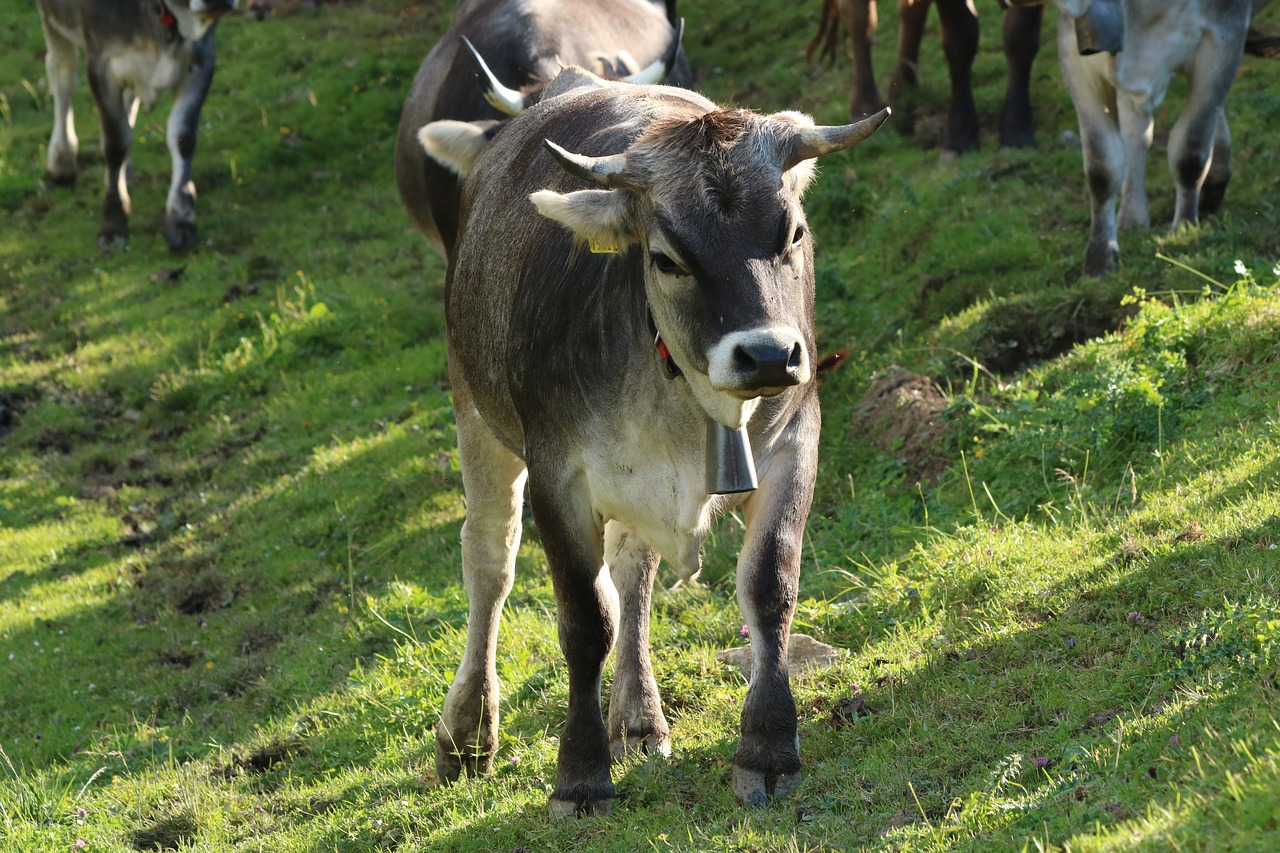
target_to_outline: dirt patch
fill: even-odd
[[[968,345],[967,354],[994,373],[1007,374],[1021,371],[1039,362],[1063,355],[1079,343],[1105,335],[1121,327],[1136,311],[1135,306],[1121,306],[1118,298],[1100,293],[1068,298],[1060,294],[1014,297],[991,305],[974,327],[975,337]],[[972,363],[965,360],[955,366],[956,374],[962,376],[972,369]]]
[[[901,367],[892,366],[874,374],[871,387],[854,407],[851,417],[854,434],[868,438],[876,449],[902,461],[910,475],[919,480],[933,482],[951,464],[942,451],[947,434],[944,412],[948,404],[946,398],[932,380]]]

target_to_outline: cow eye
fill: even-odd
[[[651,259],[655,268],[661,273],[669,275],[678,275],[682,273],[681,267],[673,260],[668,256],[659,252],[651,252]]]
[[[802,225],[797,225],[792,236],[791,247],[793,248],[798,247],[803,240],[807,233],[806,228]]]

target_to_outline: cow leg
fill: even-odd
[[[1154,134],[1154,110],[1149,99],[1142,96],[1133,97],[1123,92],[1117,92],[1117,109],[1120,133],[1124,150],[1124,175],[1119,207],[1118,228],[1122,230],[1135,227],[1146,229],[1150,223],[1146,183],[1146,159],[1152,143]]]
[[[614,520],[605,525],[605,547],[610,574],[618,592],[620,621],[616,644],[614,677],[610,697],[607,725],[612,755],[616,760],[632,750],[669,756],[671,748],[669,726],[662,711],[659,691],[653,674],[649,653],[649,625],[652,591],[660,556],[633,532]]]
[[[850,110],[851,117],[856,120],[872,115],[883,109],[884,103],[879,94],[875,78],[872,50],[872,37],[878,25],[876,0],[841,0],[840,5],[842,19],[850,36],[854,58],[853,91]]]
[[[552,817],[567,817],[582,814],[609,814],[615,794],[610,775],[610,742],[601,711],[602,668],[611,649],[618,618],[618,597],[603,558],[603,533],[582,487],[560,462],[564,455],[531,445],[529,456],[544,462],[530,471],[531,508],[546,552],[556,596],[559,641],[568,670],[568,703],[566,719],[560,738],[556,784],[548,805]]]
[[[745,502],[746,535],[737,570],[737,598],[751,638],[752,666],[750,682],[742,711],[739,745],[733,760],[732,781],[736,796],[747,805],[761,805],[771,795],[787,795],[801,779],[796,707],[789,683],[787,650],[790,627],[798,595],[803,532],[811,502],[817,463],[818,410],[815,400],[797,415],[791,430],[802,435],[799,441],[794,434],[771,461],[758,489]]]
[[[215,65],[214,34],[215,26],[211,26],[195,48],[192,64],[178,92],[167,121],[166,136],[172,164],[171,183],[166,202],[164,233],[167,241],[173,251],[180,252],[193,248],[197,241],[195,201],[196,190],[192,177],[192,165],[197,139],[200,111],[212,81]]]
[[[971,0],[937,0],[944,50],[948,65],[951,83],[951,97],[943,146],[943,158],[948,159],[960,153],[979,149],[979,121],[972,90],[972,68],[979,44],[979,29],[977,13]]]
[[[1034,125],[1030,95],[1030,80],[1033,63],[1040,46],[1040,32],[1044,10],[1043,6],[1020,7],[1014,6],[1005,11],[1003,25],[1003,45],[1008,67],[1007,87],[998,123],[1000,145],[1004,147],[1035,147]]]
[[[490,771],[497,746],[499,686],[496,669],[497,635],[502,606],[513,584],[516,554],[521,534],[521,512],[526,471],[524,464],[495,437],[472,404],[465,384],[456,376],[453,381],[459,452],[467,509],[461,535],[463,574],[469,605],[465,650],[450,688],[436,733],[435,766],[442,781],[454,781],[465,771],[470,774]]]
[[[1115,206],[1125,168],[1125,150],[1118,126],[1116,92],[1108,77],[1112,59],[1104,53],[1080,57],[1077,47],[1074,20],[1060,12],[1058,34],[1059,57],[1064,80],[1076,110],[1079,124],[1085,175],[1091,206],[1091,228],[1084,259],[1084,275],[1100,277],[1110,272],[1119,259]]]
[[[131,207],[127,178],[128,163],[132,141],[132,116],[134,104],[108,70],[106,57],[92,56],[89,63],[88,75],[99,112],[103,154],[106,162],[106,189],[98,238],[99,247],[106,251],[122,246],[128,238],[128,218]]]
[[[1207,208],[1206,212],[1215,211],[1220,205],[1230,177],[1230,138],[1223,106],[1237,72],[1242,53],[1247,21],[1241,21],[1237,33],[1206,34],[1196,49],[1190,72],[1190,85],[1185,106],[1170,132],[1168,151],[1169,164],[1177,189],[1177,201],[1173,227],[1197,222],[1201,206]]]
[[[899,0],[899,39],[895,70],[890,82],[888,92],[890,101],[898,112],[895,118],[896,125],[903,134],[914,134],[915,108],[912,95],[918,86],[919,54],[929,11],[931,0]]]
[[[73,42],[53,28],[45,19],[41,9],[47,50],[45,58],[46,71],[54,106],[54,125],[47,150],[46,175],[51,184],[72,185],[76,181],[77,167],[78,139],[74,128],[73,100],[78,62],[78,52]]]

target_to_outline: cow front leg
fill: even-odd
[[[1005,10],[1003,26],[1003,46],[1008,68],[1007,84],[998,124],[1000,145],[1004,147],[1035,147],[1034,123],[1030,95],[1030,79],[1034,60],[1040,46],[1040,34],[1044,6],[1019,7],[1015,6]]]
[[[441,781],[455,781],[463,772],[473,774],[491,771],[498,740],[499,684],[496,669],[497,636],[501,610],[514,580],[515,560],[521,534],[521,512],[526,471],[523,462],[503,446],[471,405],[465,384],[455,377],[453,382],[460,462],[468,511],[461,531],[463,576],[469,607],[465,648],[436,730],[435,765]]]
[[[75,45],[46,22],[41,8],[47,50],[45,58],[46,72],[54,107],[54,124],[47,151],[46,176],[54,185],[69,185],[75,182],[77,174],[78,139],[74,128],[73,100],[78,58]]]
[[[105,57],[95,56],[90,59],[88,75],[100,116],[101,141],[106,165],[105,179],[106,187],[98,239],[100,250],[110,251],[124,245],[128,237],[128,219],[131,207],[127,178],[128,163],[132,141],[132,101],[111,74]]]
[[[649,651],[649,626],[652,592],[660,556],[633,531],[614,521],[606,524],[605,547],[610,574],[618,592],[620,625],[616,642],[614,679],[610,695],[607,725],[612,756],[616,761],[630,751],[670,756],[670,729],[662,710],[659,691],[652,669]]]
[[[841,16],[850,37],[853,55],[853,91],[850,108],[850,116],[856,120],[878,113],[885,106],[879,94],[875,76],[872,52],[872,38],[877,26],[877,10],[875,0],[843,0],[840,4]]]
[[[928,16],[931,0],[899,0],[898,8],[899,20],[898,46],[894,72],[888,87],[888,97],[895,111],[895,125],[901,134],[910,135],[915,131],[916,110],[915,97],[918,87],[919,56]]]
[[[556,597],[559,642],[568,670],[568,708],[559,746],[556,783],[548,805],[552,817],[609,814],[615,794],[610,775],[610,742],[602,715],[601,688],[603,665],[611,649],[618,616],[617,594],[603,559],[603,532],[576,477],[566,473],[557,453],[540,453],[531,447],[530,458],[550,459],[530,472],[531,507],[546,552]]]
[[[1083,272],[1085,276],[1098,277],[1107,275],[1119,260],[1116,214],[1116,203],[1125,169],[1125,150],[1118,123],[1116,91],[1109,80],[1110,56],[1104,53],[1081,57],[1077,45],[1074,20],[1060,11],[1058,33],[1059,58],[1064,79],[1076,110],[1079,124],[1084,170],[1091,208],[1091,227],[1084,257]]]
[[[972,89],[972,68],[979,45],[979,21],[971,0],[938,0],[937,5],[942,28],[942,40],[951,80],[951,95],[942,153],[945,158],[961,153],[978,149],[980,140],[980,126]]]
[[[1218,38],[1205,37],[1195,51],[1186,104],[1170,132],[1167,160],[1177,188],[1174,227],[1197,222],[1200,212],[1215,212],[1222,202],[1231,173],[1230,137],[1224,110],[1224,104],[1237,72],[1245,38],[1245,20],[1234,34],[1223,34]]]
[[[196,190],[192,176],[192,164],[196,146],[200,113],[212,81],[215,65],[214,34],[215,26],[211,26],[195,47],[191,66],[176,97],[167,122],[166,137],[172,165],[171,182],[166,202],[164,233],[172,252],[181,252],[191,249],[197,244],[196,214],[195,205]]]
[[[742,712],[739,744],[733,760],[732,781],[735,794],[744,804],[761,805],[771,796],[785,796],[801,781],[796,705],[789,684],[787,648],[790,628],[798,594],[803,532],[812,498],[817,452],[818,418],[816,398],[792,425],[793,438],[771,460],[758,489],[745,503],[746,535],[737,570],[737,597],[751,637],[752,666],[750,680]]]

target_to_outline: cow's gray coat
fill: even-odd
[[[702,97],[676,88],[608,83],[572,68],[553,81],[542,101],[509,123],[481,152],[464,184],[461,227],[445,284],[449,359],[468,512],[463,531],[464,579],[471,607],[466,646],[437,731],[437,768],[444,779],[490,767],[496,747],[499,696],[495,661],[498,618],[513,578],[525,478],[556,591],[560,643],[568,665],[569,701],[551,807],[554,815],[608,811],[613,795],[609,758],[633,746],[666,753],[671,739],[648,658],[648,600],[660,553],[687,575],[698,571],[700,544],[714,518],[732,505],[742,506],[747,531],[738,566],[738,600],[752,636],[753,673],[744,706],[732,781],[739,798],[752,804],[789,790],[800,777],[796,712],[787,679],[787,639],[798,592],[801,544],[815,477],[820,416],[811,367],[814,363],[812,246],[800,202],[816,155],[853,144],[880,124],[884,114],[849,128],[814,129],[806,116],[722,110]],[[760,488],[747,496],[709,496],[704,483],[704,427],[709,416],[729,428],[747,423],[759,470]],[[601,717],[601,668],[616,639],[619,650],[607,722]],[[673,380],[655,343],[655,327],[683,374]],[[804,134],[837,132],[842,142],[815,150]],[[617,247],[615,254],[593,254],[583,242]],[[756,358],[777,368],[757,371]]]
[[[448,119],[467,122],[490,119],[495,125],[506,117],[485,100],[483,83],[477,79],[477,67],[462,45],[462,36],[469,38],[500,81],[513,89],[551,80],[564,64],[576,64],[606,74],[625,70],[617,65],[620,57],[629,57],[641,67],[661,58],[670,45],[675,31],[667,18],[666,5],[645,0],[460,0],[453,22],[423,60],[406,99],[397,136],[395,159],[397,184],[406,209],[431,246],[444,258],[457,233],[460,181],[455,173],[425,155],[417,139],[418,130],[429,122]],[[693,79],[682,51],[666,82],[687,86]],[[627,66],[628,74],[639,69]]]
[[[79,52],[85,52],[89,82],[99,111],[107,187],[98,239],[102,248],[112,248],[126,241],[131,203],[127,184],[133,129],[139,105],[150,107],[160,92],[172,90],[176,96],[166,124],[166,138],[172,161],[171,183],[166,202],[164,233],[174,251],[187,250],[196,244],[195,188],[191,171],[197,136],[200,111],[212,81],[215,66],[214,33],[218,17],[235,8],[235,0],[51,0],[37,0],[46,40],[46,69],[54,104],[54,126],[47,152],[47,174],[54,183],[71,183],[76,179],[78,142],[74,126],[72,103]]]

